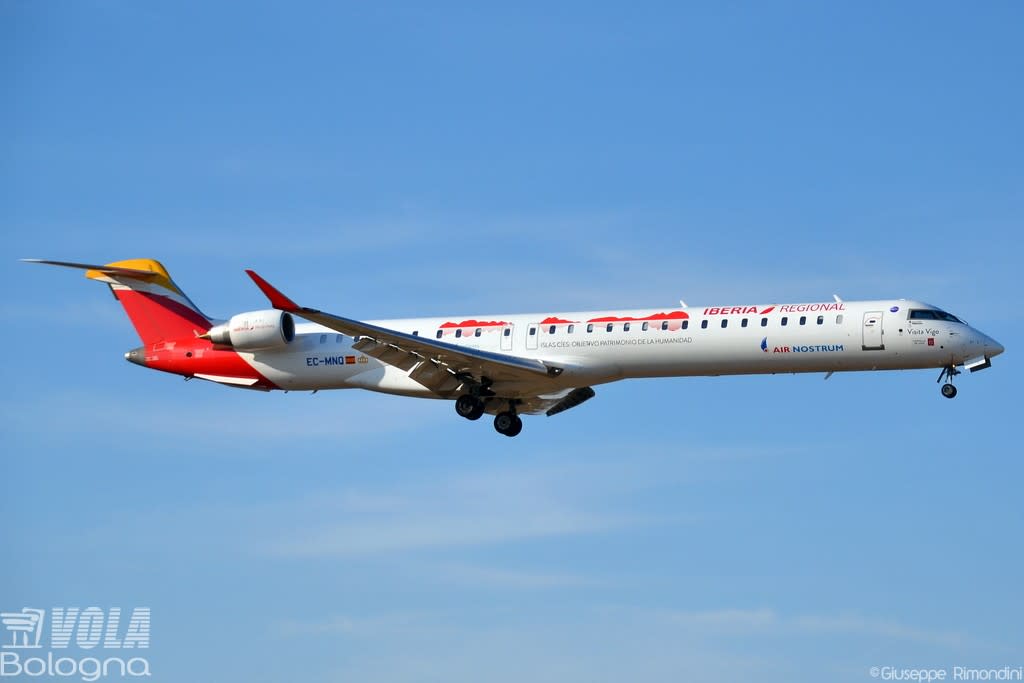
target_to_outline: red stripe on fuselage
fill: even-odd
[[[482,327],[503,326],[509,324],[503,321],[487,321],[465,320],[459,323],[447,322],[438,326],[443,329],[467,327]]]
[[[643,317],[623,317],[609,316],[596,318],[588,320],[587,322],[625,322],[661,320],[688,319],[689,317],[687,313],[682,311],[667,312],[669,313],[662,312]]]

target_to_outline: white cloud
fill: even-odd
[[[659,680],[717,681],[722,680],[857,680],[887,652],[915,653],[956,648],[966,642],[962,636],[908,626],[883,619],[851,617],[844,615],[786,616],[771,608],[727,608],[693,611],[583,607],[558,610],[542,621],[532,617],[532,609],[521,612],[506,607],[489,610],[485,621],[467,629],[460,612],[445,609],[419,613],[387,612],[371,616],[335,616],[278,623],[275,628],[285,637],[305,636],[326,638],[344,649],[344,641],[358,640],[360,651],[340,664],[335,677],[346,680],[403,680],[429,672],[439,679],[458,681],[478,680],[480,671],[487,671],[489,680],[590,681]],[[809,636],[819,635],[832,643],[849,643],[852,636],[862,636],[870,643],[868,651],[854,646],[846,656],[808,654],[794,662],[792,652],[805,650]],[[401,651],[401,658],[388,656]]]
[[[785,616],[769,608],[739,609],[727,609],[705,611],[666,611],[661,615],[667,622],[686,628],[726,635],[736,635],[753,631],[771,631],[783,633],[858,635],[880,638],[900,640],[951,648],[964,646],[969,639],[965,634],[952,631],[922,629],[890,620],[866,617],[849,613],[829,615],[801,615]]]
[[[327,636],[356,637],[377,637],[393,635],[397,632],[407,631],[424,622],[425,616],[411,613],[394,613],[383,615],[369,616],[335,615],[320,619],[287,619],[274,624],[273,629],[282,636],[287,637]]]
[[[774,626],[778,624],[778,618],[775,612],[769,609],[724,609],[705,611],[683,612],[670,612],[665,616],[670,623],[703,629],[711,628],[716,630],[731,631],[758,629]]]
[[[71,391],[63,391],[36,397],[20,396],[17,401],[7,401],[4,407],[4,421],[9,421],[11,432],[39,430],[39,425],[47,425],[43,433],[49,437],[64,435],[141,435],[155,439],[166,438],[176,440],[184,434],[191,434],[205,444],[242,439],[265,441],[302,441],[362,437],[417,429],[433,422],[452,418],[448,411],[441,411],[435,402],[417,401],[367,392],[321,392],[315,395],[305,392],[267,394],[213,385],[201,380],[192,380],[188,394],[153,396],[139,385],[124,394]],[[262,448],[202,449],[196,452],[225,455],[274,454],[273,450]],[[402,411],[393,410],[399,401],[402,405]],[[52,420],[54,414],[62,415],[62,420]]]
[[[455,583],[461,586],[467,585],[484,587],[522,589],[584,588],[605,585],[604,581],[580,574],[536,572],[496,567],[488,567],[463,564],[448,564],[438,568],[438,575],[443,581]]]
[[[812,615],[798,616],[791,619],[790,623],[797,629],[811,633],[859,634],[883,638],[915,642],[949,648],[959,648],[968,644],[969,637],[961,632],[918,628],[890,620],[870,618],[852,614]]]
[[[311,520],[291,527],[283,539],[270,544],[266,550],[272,554],[290,557],[347,556],[370,555],[440,548],[464,547],[550,537],[600,533],[637,523],[628,515],[595,511],[578,494],[575,499],[557,495],[543,480],[525,481],[514,473],[492,470],[410,488],[394,495],[390,510],[364,511],[343,503],[329,516],[322,509]],[[301,505],[294,512],[300,517],[308,516]],[[382,494],[360,494],[374,497]]]

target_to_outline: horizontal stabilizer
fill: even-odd
[[[21,259],[22,262],[59,266],[83,270],[90,270],[109,275],[117,275],[141,279],[155,279],[165,274],[155,271],[132,268],[110,265],[99,265],[40,259]]]
[[[95,264],[43,259],[22,259],[23,262],[84,270],[86,279],[104,283],[109,286],[115,298],[120,302],[144,345],[181,338],[190,339],[209,330],[213,323],[187,296],[172,280],[166,268],[158,260],[147,258],[135,258],[104,264]]]

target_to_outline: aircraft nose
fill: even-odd
[[[985,344],[985,355],[991,358],[1003,353],[1004,349],[1003,345],[1002,345],[990,337],[986,337]]]

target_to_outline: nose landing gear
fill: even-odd
[[[941,386],[940,390],[942,395],[950,400],[957,395],[957,390],[953,383],[953,378],[960,373],[953,364],[942,369],[937,382],[941,382],[945,379],[949,380]]]

